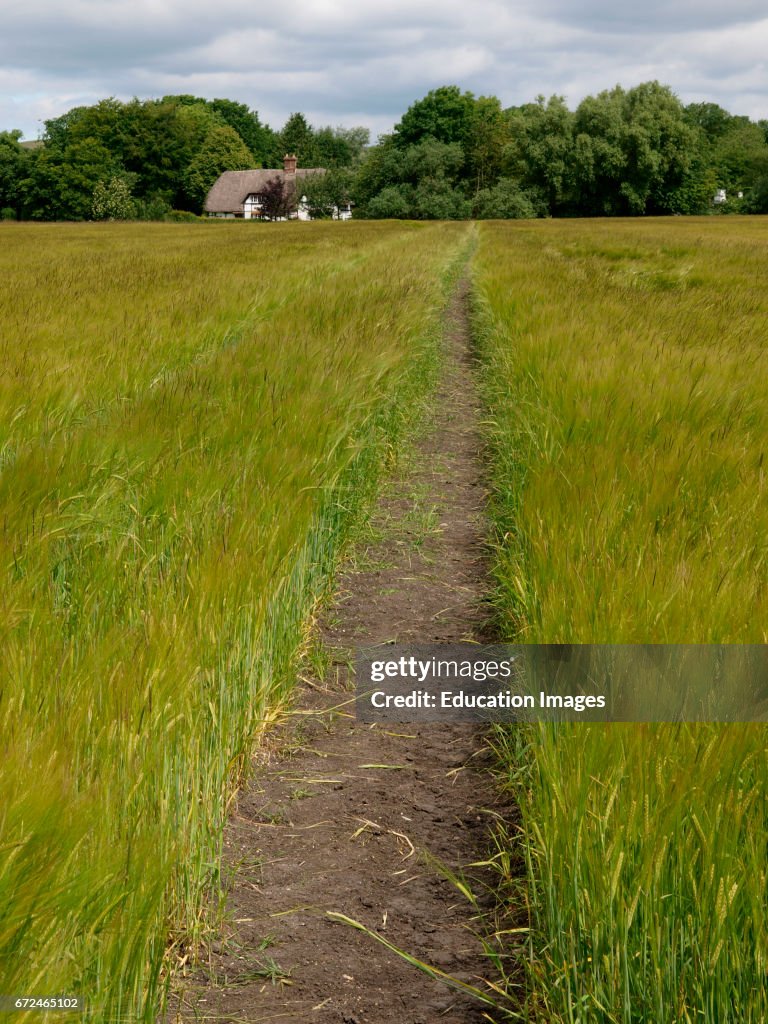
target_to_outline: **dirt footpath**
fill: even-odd
[[[486,992],[495,973],[476,935],[485,898],[483,870],[465,867],[488,855],[487,830],[500,808],[486,769],[482,740],[472,725],[366,725],[355,722],[347,665],[356,647],[388,642],[481,640],[485,637],[483,521],[484,490],[479,459],[478,404],[472,381],[467,328],[467,285],[463,281],[456,291],[447,319],[448,358],[432,428],[381,500],[369,538],[339,580],[339,594],[320,627],[321,643],[294,714],[272,737],[227,829],[226,858],[232,876],[226,931],[212,947],[207,967],[185,983],[180,1019],[262,1022],[280,1020],[339,1024],[465,1024],[500,1019],[497,1012],[418,970],[367,934],[330,918],[329,912],[346,915],[422,961]],[[449,875],[457,872],[480,899],[474,908]]]

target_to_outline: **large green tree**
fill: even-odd
[[[527,189],[535,188],[545,199],[548,210],[554,214],[571,211],[573,205],[574,133],[574,117],[562,96],[551,96],[547,101],[541,94],[535,102],[507,110],[509,142],[504,152],[504,175]]]
[[[698,141],[696,130],[686,121],[682,105],[669,88],[653,81],[626,91],[619,86],[582,101],[575,113],[574,126],[573,184],[578,212],[588,214],[620,214],[667,213],[674,212],[676,191],[685,184]]]
[[[718,187],[727,189],[728,194],[751,190],[758,180],[768,175],[768,148],[763,131],[758,124],[734,119],[735,123],[721,135],[711,150],[711,161],[717,177]]]
[[[22,133],[16,129],[9,132],[0,132],[0,211],[5,211],[3,216],[12,217],[18,217],[20,203],[19,185],[24,175],[25,159],[26,154],[20,144]]]
[[[278,135],[279,144],[284,154],[296,154],[299,167],[310,167],[319,166],[317,158],[317,150],[313,131],[304,114],[298,112],[290,115],[286,123]]]
[[[715,103],[689,104],[684,110],[685,120],[697,133],[697,144],[691,147],[691,165],[683,183],[676,193],[677,211],[683,213],[704,213],[713,211],[713,199],[717,190],[725,189],[728,197],[727,204],[717,207],[718,212],[760,212],[762,208],[760,183],[768,178],[768,142],[763,122],[754,123],[746,116],[735,116]],[[738,197],[743,192],[743,200]]]
[[[462,92],[458,86],[444,86],[431,91],[423,98],[410,106],[394,129],[393,140],[396,147],[405,148],[431,137],[441,143],[465,146],[470,138],[475,108],[475,100],[472,92]]]
[[[734,124],[743,123],[749,124],[749,118],[733,115],[716,103],[708,102],[690,104],[684,107],[684,118],[689,125],[700,130],[703,136],[710,145],[715,142],[733,128]]]
[[[125,103],[111,97],[89,107],[79,106],[47,122],[42,149],[22,150],[17,132],[0,133],[0,207],[7,216],[78,219],[90,216],[97,183],[122,182],[130,193],[137,216],[161,216],[171,209],[200,211],[207,190],[221,171],[256,166],[281,167],[284,154],[295,152],[300,166],[345,171],[310,187],[318,216],[333,208],[332,195],[350,194],[361,217],[512,217],[536,215],[622,215],[712,212],[715,190],[725,187],[729,202],[718,212],[768,210],[768,121],[754,122],[712,103],[682,105],[669,87],[648,81],[629,90],[619,86],[584,99],[573,113],[557,95],[504,110],[496,96],[476,97],[454,85],[438,87],[410,105],[391,134],[369,147],[366,128],[312,127],[303,113],[293,113],[279,132],[272,132],[246,104],[223,98],[208,100],[188,93]]]
[[[208,191],[223,171],[253,168],[254,158],[238,133],[227,124],[215,124],[210,127],[202,145],[187,167],[184,178],[184,185],[189,207],[195,212],[201,212]]]
[[[418,143],[401,148],[392,137],[385,138],[372,152],[357,176],[355,197],[360,215],[369,217],[404,216],[415,219],[441,219],[462,218],[469,215],[469,206],[465,192],[461,185],[460,172],[465,159],[461,144],[440,142],[431,136],[426,136]]]
[[[466,175],[467,179],[476,190],[493,185],[502,175],[505,155],[512,139],[510,119],[504,111],[498,97],[479,97],[474,103],[469,121],[468,129],[464,144]]]
[[[346,129],[341,127],[335,128],[328,126],[313,130],[313,145],[312,150],[317,166],[328,168],[337,168],[350,167],[359,161],[365,147],[369,141],[369,130],[363,127],[357,127]]]
[[[249,109],[247,105],[228,99],[214,99],[210,104],[210,109],[216,114],[231,128],[235,130],[255,161],[254,166],[268,166],[274,152],[275,144],[274,134],[268,126],[262,124],[256,111]]]
[[[90,107],[78,107],[46,123],[43,152],[36,154],[20,192],[26,217],[80,219],[89,215],[95,186],[116,176],[129,183],[139,211],[160,213],[171,208],[199,211],[208,187],[221,170],[256,166],[259,161],[242,138],[244,134],[262,141],[268,136],[258,121],[257,115],[241,104],[223,100],[208,101],[188,94],[155,100],[122,102],[111,97]]]
[[[93,191],[99,182],[108,181],[115,177],[124,177],[124,169],[112,152],[97,139],[89,136],[72,142],[64,151],[47,147],[31,152],[27,175],[21,182],[19,188],[23,213],[26,218],[46,220],[87,220],[92,216]]]
[[[348,167],[331,168],[326,174],[309,175],[300,181],[301,196],[305,197],[308,210],[313,219],[329,219],[350,202],[352,195],[354,174]]]

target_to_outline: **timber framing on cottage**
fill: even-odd
[[[291,154],[285,156],[283,169],[260,169],[223,172],[209,191],[203,209],[210,217],[227,218],[264,219],[263,196],[268,184],[276,179],[283,183],[289,208],[288,219],[310,220],[311,216],[301,193],[301,184],[314,175],[326,174],[326,168],[297,168],[297,157]]]

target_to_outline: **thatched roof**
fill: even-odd
[[[204,205],[204,210],[209,213],[242,213],[244,201],[249,194],[262,192],[266,183],[276,177],[285,180],[288,185],[295,188],[297,183],[308,176],[325,173],[325,168],[298,168],[294,174],[288,174],[282,169],[260,169],[237,171],[229,171],[222,173],[209,192]]]

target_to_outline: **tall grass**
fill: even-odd
[[[226,805],[259,732],[286,698],[308,614],[327,582],[345,532],[373,488],[379,467],[431,380],[437,352],[443,277],[467,237],[464,227],[316,225],[165,227],[98,226],[2,229],[2,463],[0,495],[0,993],[80,993],[90,1020],[153,1020],[162,990],[167,942],[192,942],[202,922],[205,892],[216,877]]]
[[[500,628],[506,638],[527,642],[766,642],[768,635],[768,516],[764,460],[768,405],[765,321],[768,299],[760,283],[768,249],[768,235],[760,221],[577,222],[484,226],[476,266],[475,323],[490,414],[496,590]],[[768,1020],[766,882],[768,757],[763,726],[584,725],[500,730],[497,739],[501,762],[521,802],[531,924],[529,1013],[538,1020],[577,1022],[754,1022]]]

